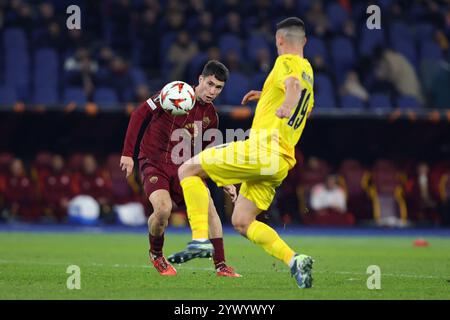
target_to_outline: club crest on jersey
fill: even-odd
[[[204,127],[208,127],[211,121],[209,117],[203,117],[203,121],[202,119]]]
[[[197,124],[195,123],[187,123],[184,128],[188,131],[191,137],[197,137],[199,133],[199,128]]]
[[[157,176],[153,176],[149,178],[150,183],[154,184],[157,183],[158,179],[158,177]]]

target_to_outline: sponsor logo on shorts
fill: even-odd
[[[151,176],[153,177],[150,177],[149,181],[151,181],[149,182],[153,184],[157,183],[158,179],[158,177],[156,176]]]

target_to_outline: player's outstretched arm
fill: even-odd
[[[241,103],[242,105],[246,105],[248,102],[253,101],[258,101],[261,95],[261,91],[253,90],[251,90],[244,96]]]
[[[122,171],[126,171],[126,178],[133,172],[134,162],[132,157],[134,152],[135,147],[138,142],[139,132],[142,126],[145,122],[150,120],[152,116],[152,110],[147,103],[148,102],[143,102],[131,115],[124,141],[122,153],[122,156],[120,160],[120,166]]]
[[[126,172],[126,176],[127,178],[131,175],[133,171],[134,163],[133,158],[128,156],[121,156],[120,163],[121,170]]]
[[[300,99],[301,89],[300,81],[294,77],[290,77],[285,80],[285,99],[281,106],[276,110],[276,116],[280,118],[287,118],[291,115],[291,110],[297,105]]]

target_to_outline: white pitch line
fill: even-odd
[[[67,263],[57,262],[43,262],[37,261],[15,260],[8,260],[0,259],[0,264],[23,264],[46,265],[62,265],[66,266],[76,263],[74,262]],[[396,274],[392,273],[382,273],[382,276],[405,278],[433,279],[446,279],[450,278],[450,276],[438,276],[426,275],[406,274],[400,273]],[[100,263],[93,262],[85,266],[92,267],[98,267],[121,268],[149,268],[151,265],[139,265],[117,264],[108,265]],[[346,275],[356,275],[367,276],[367,274],[362,272],[336,271],[313,270],[313,273],[322,273]],[[214,268],[210,267],[192,267],[184,265],[179,264],[175,264],[176,268],[189,270],[208,271],[214,271]],[[258,273],[265,272],[267,271],[253,271],[250,273]],[[276,272],[288,272],[285,270],[273,270]]]

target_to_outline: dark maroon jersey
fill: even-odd
[[[128,127],[124,144],[122,155],[132,157],[137,142],[140,129],[145,122],[150,121],[142,138],[140,145],[139,159],[147,158],[149,159],[167,163],[181,164],[180,160],[184,156],[182,152],[176,152],[181,148],[174,150],[175,159],[172,159],[172,151],[175,146],[180,147],[180,142],[189,142],[191,149],[191,157],[196,153],[194,149],[202,149],[211,143],[211,141],[202,142],[202,136],[209,128],[218,128],[218,116],[213,104],[201,103],[196,101],[195,105],[191,111],[186,115],[180,116],[173,116],[161,108],[159,97],[159,92],[142,104],[132,113]],[[200,147],[194,148],[194,142],[198,145],[200,142]]]

